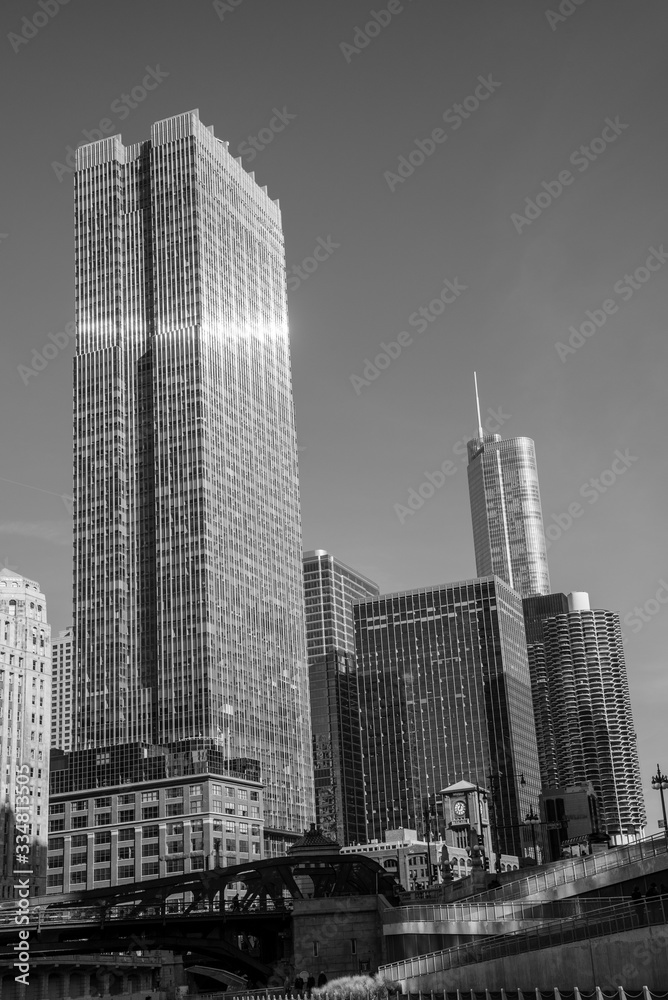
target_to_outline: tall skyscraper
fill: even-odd
[[[543,620],[549,704],[552,720],[558,785],[564,787],[579,782],[591,781],[598,800],[598,812],[601,826],[617,843],[633,838],[646,822],[636,736],[633,723],[619,616],[611,611],[590,609],[587,593],[569,594],[569,611]]]
[[[74,666],[73,662],[74,646],[74,634],[72,626],[59,632],[58,636],[52,639],[52,691],[51,714],[51,746],[66,751],[72,750],[73,732],[73,688]]]
[[[14,898],[18,877],[14,871],[25,872],[33,894],[43,893],[45,886],[48,806],[51,685],[51,645],[45,598],[38,584],[8,570],[1,570],[0,575],[0,847],[0,898]]]
[[[376,585],[322,549],[304,553],[304,575],[315,781],[316,820],[324,834],[343,845],[362,842],[366,839],[366,820],[358,681],[355,657],[353,602],[369,600],[380,593]]]
[[[192,738],[214,738],[230,760],[255,759],[261,764],[266,829],[281,847],[283,832],[301,832],[313,817],[313,784],[304,613],[297,453],[291,386],[283,238],[279,208],[193,111],[154,123],[149,140],[124,147],[118,135],[78,148],[75,182],[77,351],[75,362],[75,516],[74,603],[77,732],[74,749],[142,742],[166,746]]]
[[[423,809],[447,786],[465,780],[490,791],[492,838],[505,854],[521,855],[530,851],[531,835],[524,821],[531,807],[537,808],[540,786],[531,691],[521,601],[517,593],[497,578],[492,577],[386,595],[355,607],[357,654],[362,700],[362,730],[369,836],[381,839],[384,829],[409,828],[424,831]]]
[[[480,409],[478,404],[479,435],[468,443],[468,478],[477,576],[497,575],[523,597],[549,593],[550,585],[534,441],[524,436],[503,441],[499,434],[484,434],[480,419]]]
[[[545,620],[560,614],[566,614],[569,609],[567,596],[559,593],[524,598],[523,605],[530,676],[531,680],[539,764],[542,785],[544,789],[558,787],[558,782],[553,723],[549,697],[547,666],[543,628]]]

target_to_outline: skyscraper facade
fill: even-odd
[[[606,610],[591,610],[587,594],[569,595],[569,612],[546,619],[543,623],[549,701],[553,729],[558,785],[564,787],[580,782],[591,782],[597,797],[600,826],[618,843],[634,837],[646,823],[636,736],[633,724],[619,615]]]
[[[370,600],[379,594],[378,586],[323,550],[304,553],[304,574],[315,785],[316,820],[323,833],[343,845],[362,842],[366,839],[366,820],[358,680],[355,656],[353,602]]]
[[[77,733],[74,749],[142,742],[167,746],[191,738],[215,738],[229,759],[255,759],[261,765],[266,829],[282,850],[282,832],[301,832],[313,816],[313,786],[303,594],[297,452],[291,388],[283,241],[279,208],[193,111],[153,124],[149,140],[125,147],[118,135],[79,148],[75,178],[77,352],[75,362],[75,515],[74,604]]]
[[[52,639],[52,691],[51,714],[51,746],[66,751],[71,750],[73,738],[73,716],[72,712],[74,667],[73,659],[74,649],[74,629],[70,627],[59,632],[58,636]]]
[[[356,642],[362,704],[362,731],[369,837],[381,839],[384,830],[405,827],[424,831],[424,809],[443,788],[463,780],[488,788],[491,796],[492,841],[504,854],[523,855],[532,841],[524,820],[532,805],[535,810],[541,792],[522,606],[518,594],[498,578],[490,577],[389,595],[355,606]]]
[[[0,574],[0,846],[0,898],[14,898],[18,887],[17,871],[24,872],[33,894],[43,893],[45,887],[48,807],[51,685],[51,645],[45,598],[37,583],[4,569]]]
[[[566,595],[558,593],[525,598],[523,603],[529,667],[531,682],[541,783],[544,789],[558,787],[557,765],[553,723],[549,697],[547,663],[543,626],[545,620],[560,614],[568,614],[569,607]]]
[[[534,441],[525,437],[504,440],[497,434],[483,434],[482,429],[477,437],[468,442],[468,478],[477,574],[481,576],[497,575],[524,597],[549,593],[550,585]]]

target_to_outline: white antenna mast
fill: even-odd
[[[476,400],[478,423],[478,428],[479,436],[482,442],[483,436],[483,431],[481,419],[480,406],[478,390],[477,378],[477,374],[478,373],[474,372],[474,379]]]

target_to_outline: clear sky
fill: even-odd
[[[217,0],[71,0],[53,13],[57,0],[4,0],[0,14],[3,152],[0,215],[1,338],[0,393],[0,563],[41,582],[54,630],[69,625],[71,613],[71,527],[67,500],[71,492],[71,391],[73,295],[72,179],[67,152],[101,128],[129,143],[148,138],[151,122],[195,107],[281,203],[287,245],[296,415],[299,438],[305,549],[326,548],[389,591],[472,577],[475,569],[462,442],[476,431],[473,371],[478,370],[483,412],[494,410],[504,436],[527,435],[536,441],[544,516],[554,538],[549,553],[553,591],[589,590],[592,604],[630,617],[624,626],[630,686],[651,830],[656,831],[660,805],[648,782],[658,760],[668,769],[666,648],[668,604],[666,432],[668,251],[666,206],[665,45],[668,11],[662,0],[587,0],[577,3],[536,0],[378,0]],[[419,509],[404,514],[409,499],[448,460],[448,474]],[[361,384],[365,366],[382,352],[381,342],[393,353]]]

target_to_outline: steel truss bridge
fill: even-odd
[[[398,903],[396,878],[370,858],[359,855],[313,855],[298,857],[283,857],[234,866],[50,897],[34,898],[29,912],[30,923],[21,926],[31,931],[30,950],[35,957],[107,952],[164,949],[183,955],[185,964],[212,963],[231,972],[241,972],[256,982],[267,982],[275,962],[290,957],[292,932],[291,915],[293,901],[299,899],[381,894]],[[18,938],[13,904],[0,911],[0,964],[14,954],[12,946]],[[232,900],[225,892],[231,887],[240,889]]]

